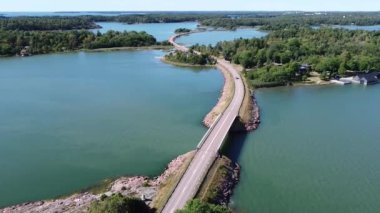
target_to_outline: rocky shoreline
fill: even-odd
[[[257,103],[257,101],[253,93],[251,96],[251,103],[252,107],[251,114],[251,118],[248,123],[245,124],[245,128],[247,131],[251,131],[256,130],[261,122],[260,117],[260,109]]]
[[[217,196],[215,204],[226,206],[228,206],[230,202],[230,199],[233,194],[233,190],[238,183],[239,182],[240,174],[240,166],[236,163],[232,163],[231,161],[231,164],[228,170],[228,172],[227,176],[220,184],[220,191]]]
[[[209,203],[223,206],[228,207],[230,203],[230,199],[233,193],[234,188],[238,184],[240,176],[240,167],[237,163],[233,162],[226,156],[221,156],[215,161],[212,167],[207,175],[205,180],[200,188],[196,197],[200,199],[205,202]]]
[[[190,154],[188,153],[178,157],[170,162],[164,172],[159,176],[152,179],[145,176],[123,177],[117,179],[109,185],[110,186],[106,192],[98,194],[94,194],[90,192],[78,193],[65,198],[50,200],[46,200],[33,202],[29,202],[0,209],[0,212],[5,213],[33,213],[69,212],[86,212],[94,201],[100,200],[103,195],[109,196],[113,194],[121,193],[122,195],[140,198],[150,205],[154,199],[161,185],[165,183],[171,175],[177,172],[184,163]]]

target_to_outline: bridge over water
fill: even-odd
[[[236,118],[238,117],[239,111],[244,98],[245,87],[238,71],[228,62],[222,59],[217,59],[217,65],[219,69],[225,69],[233,76],[234,82],[234,95],[232,101],[223,113],[216,119],[214,123],[206,133],[197,147],[197,151],[192,161],[182,177],[164,208],[162,212],[165,213],[173,213],[178,209],[182,209],[188,201],[192,199],[196,194],[210,168],[217,157],[225,139]],[[181,35],[174,35],[168,40],[178,51],[187,51],[190,50],[186,47],[176,43],[175,39]]]

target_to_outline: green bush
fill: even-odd
[[[198,199],[194,199],[187,203],[187,204],[184,209],[176,211],[176,213],[231,213],[233,212],[229,209],[225,207],[218,205],[217,205],[206,203],[203,202]]]
[[[120,194],[116,194],[109,197],[103,198],[103,200],[97,201],[92,204],[88,212],[91,213],[153,213],[154,211],[141,200],[136,198],[126,197]]]
[[[179,28],[175,30],[175,33],[179,34],[180,33],[187,33],[191,32],[191,30],[186,28]]]
[[[175,51],[177,52],[167,54],[165,57],[166,60],[179,63],[182,63],[194,65],[212,65],[216,64],[216,60],[209,55],[207,54],[201,54],[199,55],[192,51],[187,52]]]

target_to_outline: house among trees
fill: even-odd
[[[353,77],[353,80],[359,83],[364,85],[368,85],[377,84],[379,82],[380,74],[379,72],[370,72],[368,73],[360,73]]]
[[[300,64],[299,71],[300,74],[305,74],[309,72],[310,70],[311,72],[311,66],[308,64],[302,64],[301,66]]]
[[[30,56],[31,55],[30,51],[30,47],[29,46],[25,46],[20,52],[20,56],[25,57],[26,56]]]
[[[307,64],[301,64],[303,65],[299,65],[298,69],[299,70],[295,73],[296,77],[298,77],[308,74],[311,70],[311,66]]]

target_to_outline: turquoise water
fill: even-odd
[[[162,51],[131,51],[129,52],[80,53],[46,55],[23,58],[10,58],[0,59],[0,166],[1,170],[0,181],[0,206],[34,200],[50,198],[82,189],[106,178],[124,175],[159,175],[173,158],[194,148],[206,130],[201,124],[202,118],[213,106],[217,100],[223,81],[221,74],[215,69],[198,69],[180,68],[162,63],[157,57],[164,55]]]
[[[115,22],[99,22],[98,25],[102,26],[102,29],[96,29],[91,31],[95,32],[99,31],[103,33],[109,31],[109,30],[124,31],[144,31],[152,35],[159,41],[163,41],[169,39],[169,37],[173,35],[175,30],[179,28],[182,28],[195,29],[199,23],[195,22],[172,23],[158,23],[130,24],[126,24]]]
[[[380,29],[380,25],[361,26],[353,25],[334,25],[331,27],[335,28],[339,28],[351,30],[357,30],[374,31],[379,31]],[[321,28],[321,26],[312,26],[313,29],[317,29]]]
[[[267,35],[267,33],[253,28],[248,28],[250,29],[238,29],[234,31],[206,31],[208,32],[197,33],[191,34],[187,36],[183,36],[177,39],[177,42],[184,45],[189,46],[196,44],[207,45],[214,45],[220,41],[230,41],[235,39],[244,38],[259,38]]]
[[[337,26],[333,26],[337,28],[342,28],[352,30],[358,30],[375,31],[379,31],[380,29],[380,25],[364,26],[348,25],[335,25]]]
[[[380,186],[380,145],[379,134],[380,120],[378,114],[378,108],[380,104],[380,85],[366,87],[358,86],[340,86],[280,88],[257,90],[256,95],[262,111],[262,124],[258,130],[248,135],[234,135],[234,148],[231,152],[235,156],[239,155],[238,160],[242,167],[241,180],[232,199],[233,205],[239,212],[286,213],[378,213],[380,208],[379,196]]]

